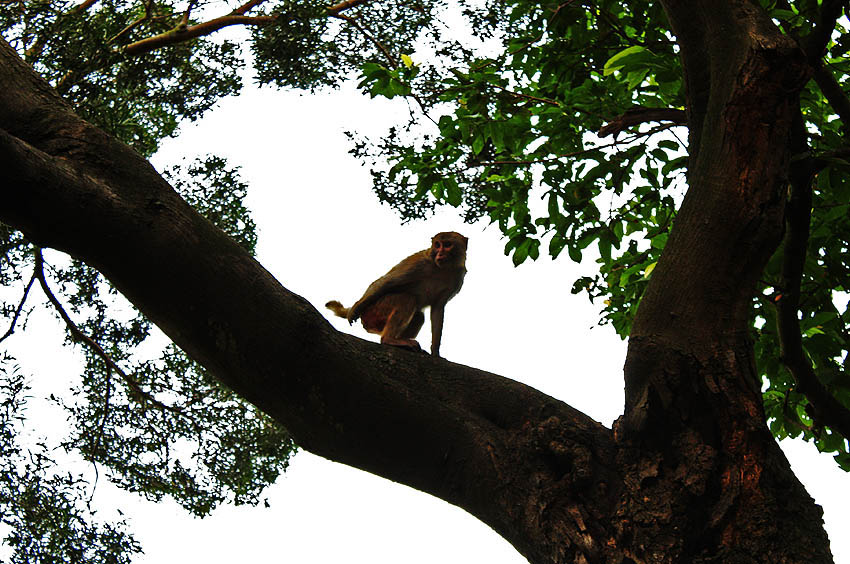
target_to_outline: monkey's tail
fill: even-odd
[[[339,301],[333,300],[326,303],[326,307],[334,312],[338,316],[343,318],[347,318],[348,314],[350,308],[345,308]]]

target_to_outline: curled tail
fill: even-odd
[[[333,300],[326,303],[326,307],[334,312],[338,316],[344,318],[348,318],[349,308],[345,308],[339,301]]]

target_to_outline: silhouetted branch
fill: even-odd
[[[834,110],[841,120],[845,129],[850,129],[850,100],[827,65],[826,67],[822,61],[817,61],[814,65],[814,79],[830,106]]]
[[[178,26],[167,32],[128,44],[122,49],[125,54],[132,55],[140,55],[164,46],[170,45],[209,35],[223,28],[236,25],[264,26],[274,23],[278,18],[272,15],[260,15],[252,16],[246,15],[249,11],[265,2],[267,0],[250,0],[225,15],[194,25],[188,25],[187,19],[183,18]],[[368,2],[370,0],[348,0],[325,8],[330,16],[340,17],[340,13],[344,11]]]
[[[22,298],[17,308],[9,327],[2,337],[0,337],[0,343],[13,334],[18,320],[21,314],[31,288],[37,278],[36,270],[34,271],[32,276],[25,288]]]
[[[612,134],[616,136],[620,132],[632,126],[648,122],[658,122],[667,121],[671,122],[675,125],[686,125],[688,124],[686,111],[682,110],[670,108],[657,108],[635,107],[629,109],[622,115],[612,120],[600,129],[598,133],[599,137],[605,137]]]
[[[44,271],[44,261],[41,249],[35,249],[35,268],[34,277],[38,279],[42,289],[46,296],[68,328],[73,339],[84,344],[98,355],[105,363],[108,371],[112,370],[119,374],[134,394],[158,408],[186,416],[180,409],[164,404],[142,389],[138,382],[124,371],[100,345],[82,331],[70,317],[49,286]]]
[[[801,291],[801,283],[807,251],[812,203],[812,175],[806,170],[792,180],[792,192],[786,208],[786,229],[782,269],[783,294],[776,302],[778,331],[781,359],[795,380],[797,390],[805,395],[813,409],[811,415],[817,424],[831,427],[846,437],[850,437],[850,411],[839,402],[821,382],[804,352],[798,314]]]

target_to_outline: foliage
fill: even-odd
[[[517,266],[544,253],[593,266],[571,286],[602,305],[602,320],[626,338],[641,296],[663,249],[687,184],[687,139],[684,84],[676,46],[660,4],[643,0],[595,0],[537,3],[524,0],[437,1],[355,0],[334,5],[286,0],[252,0],[237,7],[221,1],[133,0],[9,0],[0,12],[1,34],[85,117],[148,156],[187,119],[198,119],[222,97],[238,93],[249,52],[258,83],[311,90],[334,85],[356,73],[364,94],[409,100],[411,117],[376,141],[351,134],[353,154],[371,165],[375,192],[406,220],[427,216],[437,205],[456,206],[468,222],[485,218],[505,233],[505,251]],[[25,291],[0,305],[10,331],[27,323],[34,269],[57,294],[77,328],[69,328],[68,341],[83,342],[85,372],[71,396],[56,399],[71,413],[73,425],[66,447],[107,468],[112,481],[155,500],[168,494],[200,516],[221,502],[256,503],[264,485],[276,479],[294,448],[286,433],[219,385],[175,348],[161,346],[148,321],[128,309],[98,273],[82,264],[50,255],[48,265],[20,234],[0,224],[0,284]],[[799,100],[809,137],[806,154],[822,163],[813,186],[813,203],[799,314],[805,353],[821,382],[844,407],[850,409],[848,310],[850,191],[846,114],[839,110],[848,101],[850,36],[844,19],[838,20],[826,46],[821,69],[837,87],[825,96],[823,76],[808,83]],[[816,419],[808,401],[781,362],[775,308],[786,292],[780,248],[763,273],[761,291],[753,303],[753,338],[771,430],[778,437],[805,436],[850,471],[847,438]],[[251,251],[256,243],[255,229],[242,202],[247,188],[221,158],[210,156],[167,171],[170,181],[190,203]],[[760,0],[784,32],[803,41],[824,20],[813,0]],[[247,49],[214,34],[209,24],[223,18],[248,27]],[[113,532],[98,533],[131,555],[136,545]],[[38,467],[16,477],[44,484],[51,469]],[[101,346],[101,353],[79,335]]]
[[[244,204],[244,199],[247,195],[248,186],[239,177],[238,168],[228,169],[226,160],[213,155],[209,155],[204,159],[197,158],[190,166],[176,165],[164,171],[164,176],[188,203],[251,253],[254,254],[257,242],[256,225],[250,217],[248,209]]]
[[[155,501],[167,495],[198,516],[208,515],[221,502],[258,504],[263,490],[284,470],[295,447],[290,437],[275,422],[214,380],[206,371],[153,330],[150,323],[131,307],[97,271],[78,261],[36,250],[21,234],[0,224],[0,279],[10,288],[32,276],[21,298],[0,302],[0,310],[9,325],[8,333],[24,325],[30,309],[24,307],[39,276],[53,299],[49,305],[67,325],[67,342],[81,344],[85,363],[80,382],[67,395],[58,391],[48,399],[68,412],[70,425],[61,447],[107,470],[106,477],[119,486]],[[94,561],[124,562],[141,549],[123,530],[123,523],[91,525],[82,505],[92,485],[82,476],[60,473],[45,444],[28,453],[10,442],[1,449],[5,483],[0,484],[4,522],[13,528],[5,543],[14,549],[12,562]],[[243,203],[247,188],[235,169],[229,169],[223,159],[212,156],[168,169],[167,174],[186,201],[252,253],[257,241],[255,225]],[[22,396],[25,391],[22,378],[14,371],[6,373],[7,439],[15,439],[11,424],[24,420]]]
[[[141,552],[141,546],[125,531],[127,523],[105,524],[93,521],[94,513],[87,508],[89,495],[87,482],[80,476],[66,471],[51,457],[51,453],[42,442],[28,449],[18,441],[23,434],[24,414],[28,389],[12,358],[5,355],[0,358],[0,451],[3,455],[0,459],[0,522],[9,530],[3,542],[13,549],[10,564],[26,564],[64,562],[98,562],[117,564],[129,562],[132,555]]]
[[[147,34],[166,32],[181,14],[170,3],[157,3],[155,9],[146,13],[145,3],[102,0],[89,10],[74,9],[77,3],[69,0],[41,0],[33,2],[13,2],[0,12],[0,27],[4,38],[86,118],[146,155],[154,153],[162,139],[175,134],[179,122],[184,119],[195,120],[212,107],[221,97],[236,93],[241,87],[240,71],[243,65],[237,45],[232,42],[203,39],[167,47],[140,57],[130,57],[121,52],[120,47]]]
[[[335,13],[334,17],[328,18],[327,3],[284,0],[272,3],[265,13],[276,15],[276,20],[272,25],[258,27],[253,30],[250,42],[258,81],[262,84],[271,84],[312,90],[322,86],[334,86],[358,70],[363,61],[383,57],[385,53],[401,53],[411,51],[420,31],[432,21],[443,6],[441,1],[418,3],[393,1],[369,3],[350,17],[344,12]]]

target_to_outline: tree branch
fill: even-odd
[[[125,54],[133,56],[143,54],[165,46],[184,42],[196,38],[208,35],[223,28],[234,25],[241,25],[264,26],[272,23],[277,20],[277,16],[260,16],[226,15],[197,25],[185,27],[180,26],[166,33],[144,39],[127,45],[122,50]]]
[[[223,28],[235,25],[266,26],[278,20],[277,16],[262,15],[252,16],[244,15],[249,11],[265,2],[267,0],[251,0],[232,10],[229,14],[195,25],[188,25],[185,17],[178,26],[168,32],[137,41],[124,46],[122,50],[125,54],[133,56],[143,54],[165,46],[174,44],[209,35]],[[369,2],[371,0],[347,0],[325,8],[330,16],[341,17],[341,12]]]
[[[530,95],[513,91],[510,90],[502,86],[497,84],[493,84],[492,86],[511,96],[528,100],[546,104],[556,106],[560,106],[561,104],[554,100],[537,97]]]
[[[141,388],[138,382],[124,371],[96,341],[84,333],[70,317],[49,286],[44,271],[44,261],[41,248],[36,248],[35,253],[35,269],[34,276],[39,280],[42,290],[69,330],[73,339],[85,345],[101,358],[107,367],[107,371],[115,371],[129,387],[138,400],[146,401],[160,409],[173,412],[182,416],[187,417],[180,409],[163,403]]]
[[[337,332],[306,300],[288,291],[245,250],[188,206],[141,156],[75,116],[64,102],[27,67],[7,44],[0,42],[0,77],[9,88],[0,88],[0,163],[5,177],[0,186],[0,220],[24,232],[32,241],[67,252],[95,268],[180,347],[231,389],[282,424],[304,449],[427,492],[467,510],[496,530],[527,557],[538,562],[571,561],[612,550],[614,513],[621,486],[612,431],[569,406],[516,381],[439,359],[373,343]]]
[[[798,314],[801,291],[801,283],[807,251],[811,217],[813,169],[797,168],[797,174],[791,179],[792,193],[787,205],[786,228],[782,268],[783,294],[776,302],[778,333],[781,359],[795,380],[798,391],[805,395],[813,409],[812,417],[817,424],[831,427],[846,437],[850,437],[850,411],[839,402],[820,381],[804,353]]]
[[[814,64],[822,60],[827,46],[834,31],[837,22],[848,3],[847,0],[823,0],[819,12],[815,3],[813,9],[816,13],[813,19],[813,29],[805,38],[801,45],[811,64]]]
[[[687,114],[684,110],[669,108],[634,107],[629,109],[622,115],[612,120],[600,129],[598,133],[598,137],[605,137],[612,134],[616,137],[620,132],[632,126],[648,122],[654,122],[669,121],[676,125],[688,125]]]
[[[72,11],[79,13],[88,10],[92,6],[100,0],[85,0],[85,1],[76,6]]]
[[[33,274],[25,288],[23,295],[17,307],[14,315],[9,327],[0,339],[0,343],[13,334],[18,320],[21,314],[31,288],[33,285],[37,277],[36,271],[34,270]]]
[[[328,7],[327,10],[329,14],[334,15],[338,14],[346,10],[368,3],[372,0],[347,0],[333,5]]]
[[[813,64],[814,73],[813,77],[818,86],[830,105],[839,117],[843,123],[845,130],[850,130],[850,100],[842,87],[838,82],[829,67],[825,65],[819,60]]]
[[[470,169],[484,166],[507,165],[515,165],[520,166],[536,164],[557,162],[567,158],[572,158],[584,155],[602,149],[617,147],[636,142],[639,138],[648,137],[670,128],[675,124],[657,126],[647,131],[633,134],[632,136],[621,141],[616,140],[609,143],[590,147],[580,150],[551,157],[536,159],[514,160],[502,160],[492,161],[472,162],[465,168]]]
[[[786,22],[782,22],[782,27],[790,37],[794,38],[800,46],[806,56],[809,65],[813,70],[813,77],[830,105],[839,116],[846,129],[850,127],[850,101],[839,83],[823,61],[824,52],[841,12],[843,6],[847,4],[846,0],[824,0],[820,10],[813,19],[814,28],[806,37],[800,37],[792,26]],[[777,4],[785,10],[793,10],[788,0],[779,0]]]
[[[152,19],[153,15],[152,9],[153,5],[153,0],[146,0],[144,3],[145,13],[144,15],[131,22],[116,34],[107,40],[107,44],[111,44],[118,40],[141,24]]]

